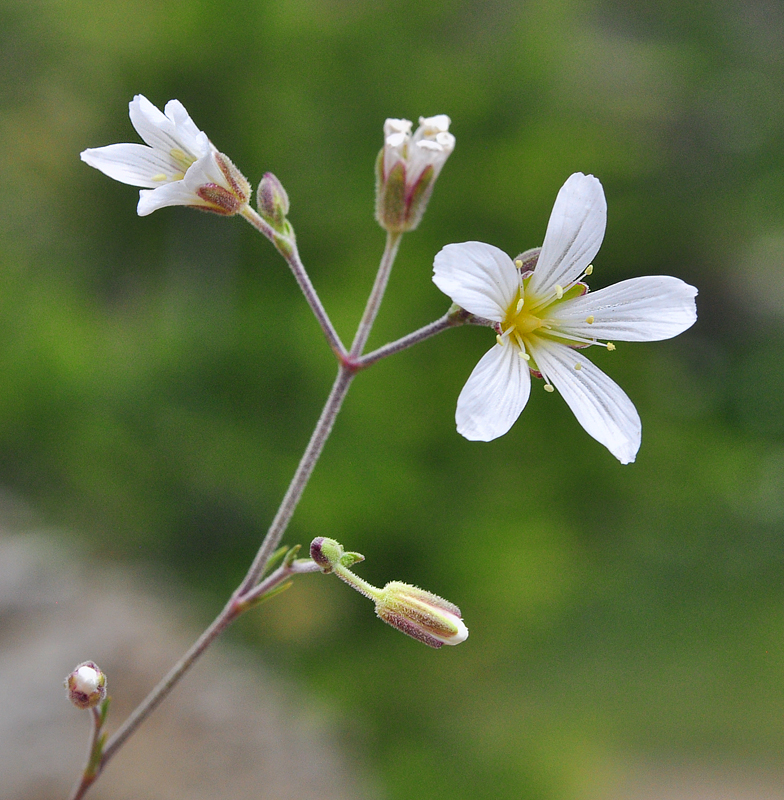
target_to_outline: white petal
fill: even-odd
[[[129,105],[129,113],[132,124],[144,141],[151,147],[163,154],[170,154],[174,151],[182,151],[194,159],[204,155],[205,150],[206,135],[202,134],[191,122],[192,128],[196,130],[196,136],[192,135],[191,128],[187,126],[179,131],[176,122],[163,113],[142,95],[137,95]],[[188,121],[191,121],[186,112],[182,109]]]
[[[648,276],[626,280],[595,292],[591,292],[557,306],[549,318],[556,330],[584,337],[628,341],[657,341],[674,337],[689,328],[696,320],[696,288],[673,276]],[[592,324],[586,321],[591,316]]]
[[[496,321],[502,321],[509,306],[515,299],[519,285],[518,273],[512,261],[508,255],[494,246],[478,242],[467,242],[446,246],[435,256],[433,282],[457,304],[472,314]]]
[[[119,182],[135,186],[154,188],[162,185],[161,175],[169,181],[178,168],[169,158],[145,145],[127,143],[110,145],[104,147],[87,149],[81,153],[81,160]]]
[[[204,206],[209,205],[186,186],[183,181],[176,181],[152,190],[141,189],[136,213],[140,216],[145,216],[160,208],[172,206]]]
[[[640,445],[641,437],[641,423],[634,405],[622,389],[578,351],[554,342],[537,338],[532,342],[531,356],[546,376],[558,389],[582,426],[590,435],[606,447],[623,464],[633,462]],[[579,370],[575,369],[577,362],[582,366]]]
[[[557,284],[565,287],[580,276],[599,250],[606,229],[606,203],[601,183],[593,176],[575,172],[559,191],[551,214],[538,262],[527,288],[535,296],[549,294]]]
[[[173,121],[177,130],[178,137],[183,144],[192,152],[200,155],[204,154],[204,135],[192,120],[190,116],[180,101],[173,99],[166,104],[164,111],[166,116]]]
[[[526,404],[530,393],[531,380],[527,362],[519,356],[519,349],[510,344],[500,345],[496,344],[477,364],[460,394],[457,405],[456,418],[458,432],[471,441],[490,441],[506,433],[519,416]]]

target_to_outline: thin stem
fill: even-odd
[[[436,335],[450,328],[465,324],[446,313],[443,317],[401,338],[367,354],[356,360],[358,369],[364,369],[382,359],[397,353]]]
[[[301,261],[293,235],[289,238],[284,237],[276,231],[254,210],[250,206],[246,206],[241,213],[242,217],[273,243],[287,262],[295,278],[318,322],[332,350],[339,359],[345,356],[347,352],[345,347],[335,329]]]
[[[371,293],[351,347],[350,356],[355,359],[361,356],[377,314],[383,297],[402,236],[401,232],[388,232],[385,248]]]
[[[200,656],[210,645],[234,620],[239,614],[236,607],[236,592],[218,616],[156,687],[148,695],[107,742],[97,775],[130,736],[149,715],[168,695],[174,687]]]
[[[276,515],[271,524],[259,550],[240,588],[243,593],[248,592],[256,583],[263,573],[264,567],[280,541],[291,518],[318,459],[355,374],[355,371],[341,364],[331,391],[306,449]]]
[[[100,760],[96,758],[96,747],[98,747],[102,729],[101,714],[98,706],[90,709],[91,717],[91,730],[90,734],[86,761],[81,777],[74,787],[68,800],[80,800],[84,795],[97,777],[100,771]]]
[[[306,560],[285,563],[259,584],[267,563],[278,545],[295,510],[324,446],[353,379],[360,367],[356,357],[363,349],[379,308],[402,234],[388,234],[386,246],[374,285],[349,355],[334,329],[299,259],[293,237],[286,238],[277,233],[253,210],[247,207],[241,215],[274,243],[289,264],[339,362],[338,372],[329,396],[277,513],[244,579],[220,613],[164,678],[131,714],[108,741],[91,775],[84,774],[71,800],[79,800],[107,764],[139,726],[160,704],[201,655],[224,630],[262,595],[272,590],[293,574],[314,569]]]

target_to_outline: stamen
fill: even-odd
[[[563,287],[561,285],[557,284],[556,283],[555,287],[555,291],[557,299],[562,299],[564,291]]]
[[[589,315],[586,319],[586,322],[589,324],[593,324],[595,320],[595,319],[593,315]]]
[[[574,369],[578,371],[582,369],[582,364],[578,362],[579,363],[575,363],[574,368]]]
[[[607,350],[612,352],[616,350],[616,346],[611,342],[608,342],[606,345]]]
[[[545,391],[552,393],[554,391],[554,387],[550,384],[545,382],[544,387],[543,387]]]
[[[503,345],[504,343],[504,339],[501,334],[497,334],[496,339],[496,340],[499,345]]]
[[[516,313],[519,314],[522,309],[524,305],[524,299],[522,296],[518,301],[516,308]]]
[[[587,266],[585,270],[584,275],[589,276],[592,274],[594,268],[592,264],[591,264]]]
[[[150,180],[157,182],[168,181],[167,176],[163,173],[159,173],[157,174],[152,176]]]
[[[516,268],[519,270],[522,269],[523,264],[522,260],[518,259],[516,259],[514,263]]]

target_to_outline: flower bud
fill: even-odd
[[[439,648],[444,644],[455,645],[464,641],[468,636],[468,630],[463,622],[460,610],[457,606],[432,593],[404,583],[395,581],[389,583],[381,590],[376,602],[376,612],[379,618],[406,634],[434,648]]]
[[[344,551],[343,546],[334,540],[323,537],[317,537],[311,542],[310,553],[312,559],[320,568],[323,573],[327,574],[338,568],[339,573],[356,563],[363,561],[365,557],[358,553]]]
[[[256,202],[260,214],[277,232],[285,232],[285,224],[287,215],[289,211],[289,199],[286,191],[279,179],[272,172],[266,172],[263,177],[258,188]]]
[[[417,226],[425,210],[436,180],[446,160],[454,149],[455,137],[447,131],[451,121],[445,114],[427,118],[421,117],[418,129],[411,135],[412,124],[409,120],[387,119],[384,126],[384,146],[379,154],[376,165],[376,217],[380,225],[390,232],[400,232],[412,230]]]
[[[87,661],[78,665],[66,678],[64,684],[67,691],[67,696],[75,706],[81,709],[93,708],[106,698],[106,676],[94,662]]]

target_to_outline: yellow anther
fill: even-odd
[[[616,346],[611,342],[608,342],[606,346],[608,351],[614,351],[616,350]]]
[[[166,175],[162,173],[158,173],[158,174],[152,176],[150,180],[157,182],[161,182],[168,181],[168,179]]]
[[[520,355],[520,357],[527,361],[530,361],[530,356],[527,352],[521,351],[519,355]]]
[[[518,313],[519,314],[522,309],[524,305],[524,298],[521,297],[518,301],[516,308],[516,313]]]
[[[582,369],[582,366],[580,362],[576,363],[575,362],[574,369],[578,371]]]
[[[594,269],[592,264],[587,266],[585,270],[585,274],[586,276],[590,276],[592,274],[593,270]]]
[[[595,319],[593,315],[589,315],[586,319],[586,322],[589,324],[593,324],[595,320]]]
[[[522,260],[518,259],[516,259],[514,263],[516,267],[518,270],[522,268],[523,264]]]
[[[499,333],[498,335],[497,333],[496,340],[499,345],[503,345],[504,344],[504,340],[502,336]]]
[[[556,283],[555,287],[555,291],[557,299],[562,299],[564,290],[562,286],[557,284]]]
[[[550,384],[549,383],[545,383],[543,389],[548,392],[552,392],[554,391],[554,387]]]

